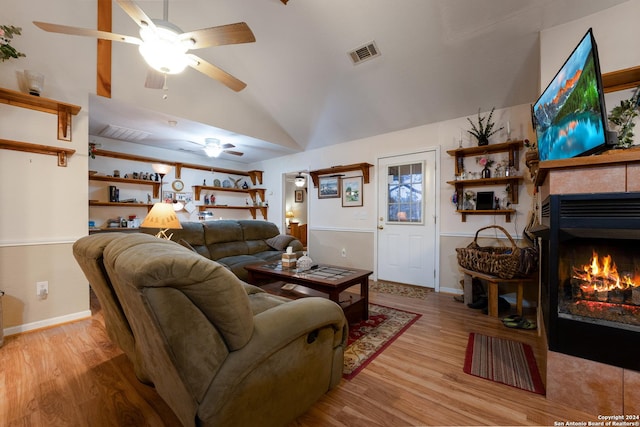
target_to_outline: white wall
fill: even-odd
[[[89,315],[89,297],[87,283],[71,254],[71,245],[79,237],[87,233],[87,163],[88,93],[95,89],[95,41],[76,38],[55,49],[47,41],[48,36],[32,24],[35,10],[53,22],[66,22],[69,9],[77,19],[95,22],[96,2],[64,0],[53,2],[39,2],[38,8],[24,7],[24,2],[17,0],[4,0],[2,4],[2,24],[22,27],[22,35],[14,37],[12,46],[26,54],[25,58],[13,59],[0,63],[0,87],[18,91],[22,90],[20,78],[24,69],[37,70],[45,75],[44,88],[42,96],[81,106],[80,114],[73,117],[72,142],[57,140],[57,117],[51,114],[0,104],[0,138],[16,141],[75,149],[76,153],[68,159],[68,167],[58,167],[55,157],[30,153],[5,150],[0,151],[0,196],[4,204],[0,222],[0,289],[6,293],[3,299],[4,325],[7,334]],[[36,296],[36,281],[49,281],[49,297],[40,301]]]
[[[454,160],[445,151],[457,148],[461,129],[463,133],[464,146],[475,144],[466,132],[470,127],[466,116],[434,124],[413,128],[262,162],[253,166],[265,171],[265,185],[269,188],[277,188],[277,180],[294,164],[311,171],[338,165],[344,165],[365,162],[377,165],[377,158],[420,151],[428,147],[441,146],[439,202],[441,209],[437,214],[440,225],[441,248],[448,248],[440,253],[440,286],[443,291],[459,291],[459,276],[455,253],[452,248],[466,246],[479,228],[491,224],[502,225],[515,239],[521,235],[531,206],[532,185],[529,178],[520,189],[518,205],[514,206],[518,213],[512,216],[512,222],[506,223],[503,216],[468,216],[464,224],[450,200],[454,187],[446,182],[454,179]],[[341,208],[341,199],[317,199],[317,189],[310,186],[307,194],[309,203],[309,254],[316,261],[373,269],[375,274],[375,244],[377,225],[377,166],[371,168],[371,182],[364,185],[363,193],[364,207]],[[513,139],[533,138],[529,105],[523,105],[495,111],[494,120],[500,126],[510,121]],[[503,142],[507,138],[504,131],[492,137],[491,143]],[[464,162],[469,170],[481,170],[471,157]],[[283,204],[274,202],[270,213],[275,219],[285,213],[274,211]],[[347,249],[347,259],[340,257],[339,252],[343,247]],[[485,187],[499,194],[503,187]],[[526,170],[522,157],[520,170],[523,174]],[[502,155],[495,155],[494,158],[499,159]],[[351,175],[359,175],[358,171]]]

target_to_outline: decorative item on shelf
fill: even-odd
[[[470,190],[466,190],[464,194],[464,198],[463,203],[462,210],[475,210],[475,192],[474,192]]]
[[[630,99],[620,101],[620,105],[613,108],[608,118],[609,122],[616,126],[613,128],[617,131],[617,142],[614,148],[628,148],[633,145],[633,129],[635,125],[634,119],[640,114],[640,85],[634,91]]]
[[[233,184],[233,188],[238,189],[242,188],[241,187],[240,184],[240,180],[241,182],[242,178],[235,179],[231,177],[229,177],[229,179]]]
[[[493,164],[495,160],[488,158],[490,157],[482,156],[483,157],[476,158],[476,163],[483,167],[481,174],[482,178],[490,178],[491,176],[491,172],[490,168]]]
[[[246,181],[244,181],[242,187],[242,189],[246,189],[245,190],[249,188],[249,187]]]
[[[29,94],[35,96],[40,96],[43,89],[44,83],[44,75],[38,72],[29,70],[24,70],[24,77],[26,82],[26,86]]]
[[[97,151],[97,148],[96,143],[89,143],[88,154],[90,158],[95,159],[95,155]]]
[[[495,123],[492,122],[492,117],[495,107],[493,107],[488,117],[481,117],[479,109],[478,114],[478,123],[477,125],[468,118],[467,119],[472,126],[472,130],[467,130],[467,132],[475,137],[478,141],[478,146],[483,146],[489,144],[489,138],[493,135],[499,131],[503,129],[503,127],[493,130]]]
[[[6,60],[13,58],[26,57],[25,54],[18,51],[9,44],[13,38],[14,35],[21,35],[22,27],[17,27],[10,25],[0,25],[0,61],[3,62]]]
[[[159,228],[159,231],[156,235],[156,237],[170,240],[173,234],[167,236],[166,232],[170,229],[182,229],[180,222],[174,210],[173,204],[160,202],[161,203],[155,203],[139,227],[146,228]]]
[[[311,258],[308,256],[306,250],[301,257],[297,260],[296,264],[296,268],[298,272],[301,272],[309,270],[313,266],[313,262]]]

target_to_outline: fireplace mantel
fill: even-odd
[[[640,191],[640,148],[634,148],[623,150],[610,150],[604,153],[597,155],[559,160],[544,161],[539,163],[539,169],[534,181],[535,185],[539,187],[542,201],[550,194],[568,194],[620,192],[635,192]]]

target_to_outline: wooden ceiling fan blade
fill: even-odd
[[[228,73],[193,54],[186,54],[191,59],[189,66],[197,70],[210,77],[219,81],[231,89],[237,92],[245,88],[246,84]]]
[[[243,156],[244,154],[244,153],[237,151],[227,150],[223,150],[224,153],[239,156]]]
[[[248,25],[244,22],[237,23],[207,28],[192,31],[184,33],[179,37],[183,40],[193,40],[194,44],[189,49],[197,49],[214,46],[236,44],[256,42],[255,37]]]
[[[133,1],[129,0],[116,0],[119,5],[124,11],[130,17],[134,20],[139,27],[143,28],[148,27],[155,28],[155,25],[151,18]]]
[[[32,21],[35,25],[45,31],[50,32],[71,35],[85,36],[98,38],[100,39],[116,41],[139,45],[142,43],[142,40],[136,37],[122,35],[98,30],[88,29],[63,25],[42,22],[36,21]]]

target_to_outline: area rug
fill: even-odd
[[[350,380],[355,376],[416,321],[420,318],[420,314],[369,303],[369,319],[358,323],[349,325],[349,335],[344,357],[343,377]]]
[[[431,292],[431,289],[417,286],[401,284],[397,283],[380,281],[369,281],[369,291],[403,296],[421,299],[426,299],[428,293]]]
[[[545,394],[544,388],[532,349],[529,345],[520,342],[492,337],[470,332],[466,353],[464,368],[465,373],[524,390],[539,394]]]

